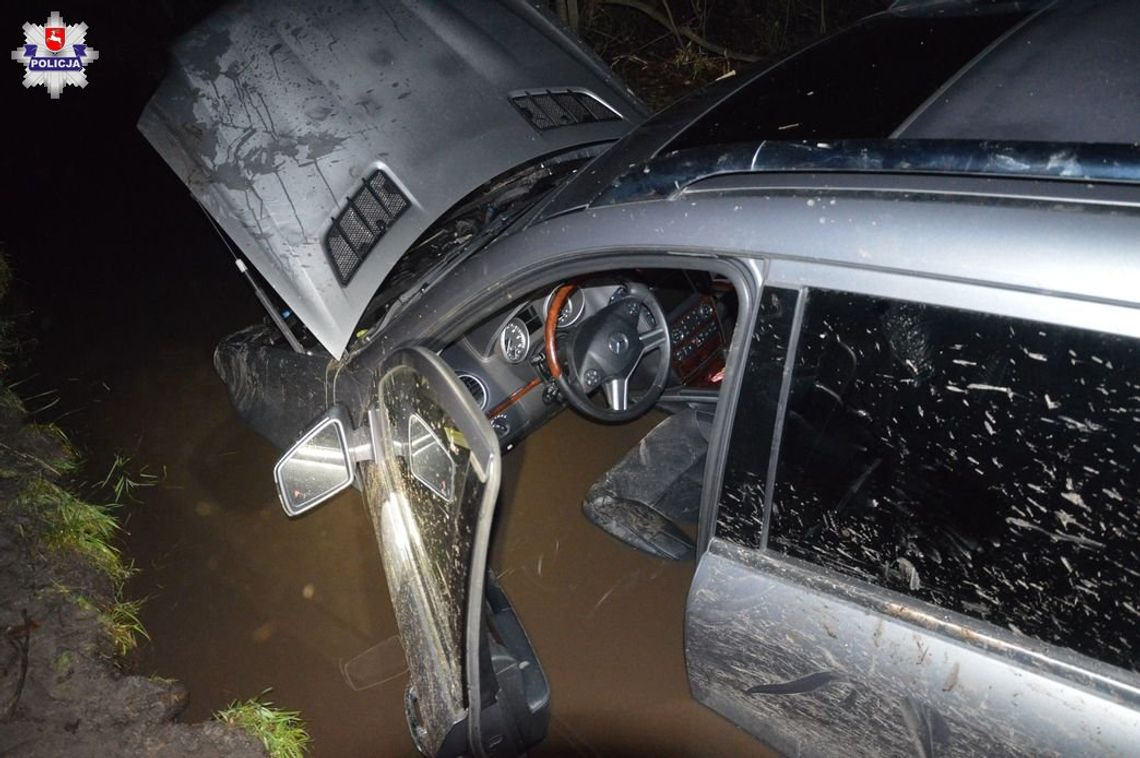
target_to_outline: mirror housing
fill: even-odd
[[[357,461],[372,459],[371,441],[365,428],[360,435],[353,427],[348,412],[343,406],[337,405],[329,409],[276,463],[273,473],[281,505],[288,516],[294,517],[309,511],[355,483]],[[365,442],[354,445],[358,437],[363,437]]]

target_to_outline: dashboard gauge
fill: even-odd
[[[514,318],[506,325],[500,335],[499,342],[500,351],[504,359],[511,363],[520,363],[526,359],[530,348],[530,334],[525,324],[518,318]]]
[[[564,328],[572,325],[578,321],[585,309],[586,304],[585,291],[580,288],[574,290],[568,298],[559,313],[557,320],[557,328]],[[553,296],[553,291],[546,299],[543,308],[544,314],[549,312],[550,300]]]

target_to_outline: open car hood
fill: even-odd
[[[513,167],[574,146],[617,139],[646,117],[645,108],[611,71],[541,9],[522,0],[466,0],[451,2],[311,0],[283,5],[266,0],[222,8],[177,42],[170,71],[140,117],[140,130],[253,265],[333,357],[342,355],[371,298],[391,268],[429,226],[470,192]]]

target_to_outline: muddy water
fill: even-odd
[[[586,488],[642,437],[658,419],[650,417],[623,427],[602,427],[565,412],[505,459],[507,473],[494,563],[528,631],[552,684],[553,720],[547,747],[551,754],[738,755],[759,753],[759,744],[690,698],[683,661],[683,612],[694,564],[659,560],[627,548],[588,522],[579,511]]]
[[[197,408],[197,420],[177,418],[178,435],[168,441],[183,450],[163,487],[150,493],[132,516],[130,546],[143,571],[133,589],[150,597],[144,619],[154,638],[136,657],[139,667],[184,680],[193,694],[188,719],[203,718],[225,701],[273,687],[271,699],[303,712],[314,734],[316,755],[398,755],[412,752],[400,709],[405,677],[398,659],[388,658],[391,679],[365,690],[353,692],[341,674],[341,663],[396,633],[373,540],[358,494],[349,493],[307,516],[290,522],[281,514],[266,476],[276,452],[234,424],[223,402]],[[578,511],[585,488],[649,428],[648,422],[617,429],[597,427],[566,413],[505,459],[506,474],[493,564],[519,612],[551,680],[555,715],[544,754],[737,754],[757,748],[751,740],[689,698],[683,665],[681,620],[692,566],[655,560],[620,545],[588,523]],[[194,391],[209,398],[219,394],[200,385]]]

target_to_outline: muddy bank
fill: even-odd
[[[76,463],[65,439],[55,428],[24,424],[20,403],[6,390],[0,398],[0,625],[5,639],[0,650],[0,754],[28,756],[141,755],[264,756],[260,743],[245,732],[214,722],[183,724],[175,721],[187,703],[187,689],[170,679],[123,675],[114,660],[132,630],[117,596],[116,581],[127,569],[103,538],[114,522],[101,519],[107,512],[74,498],[60,483]]]

